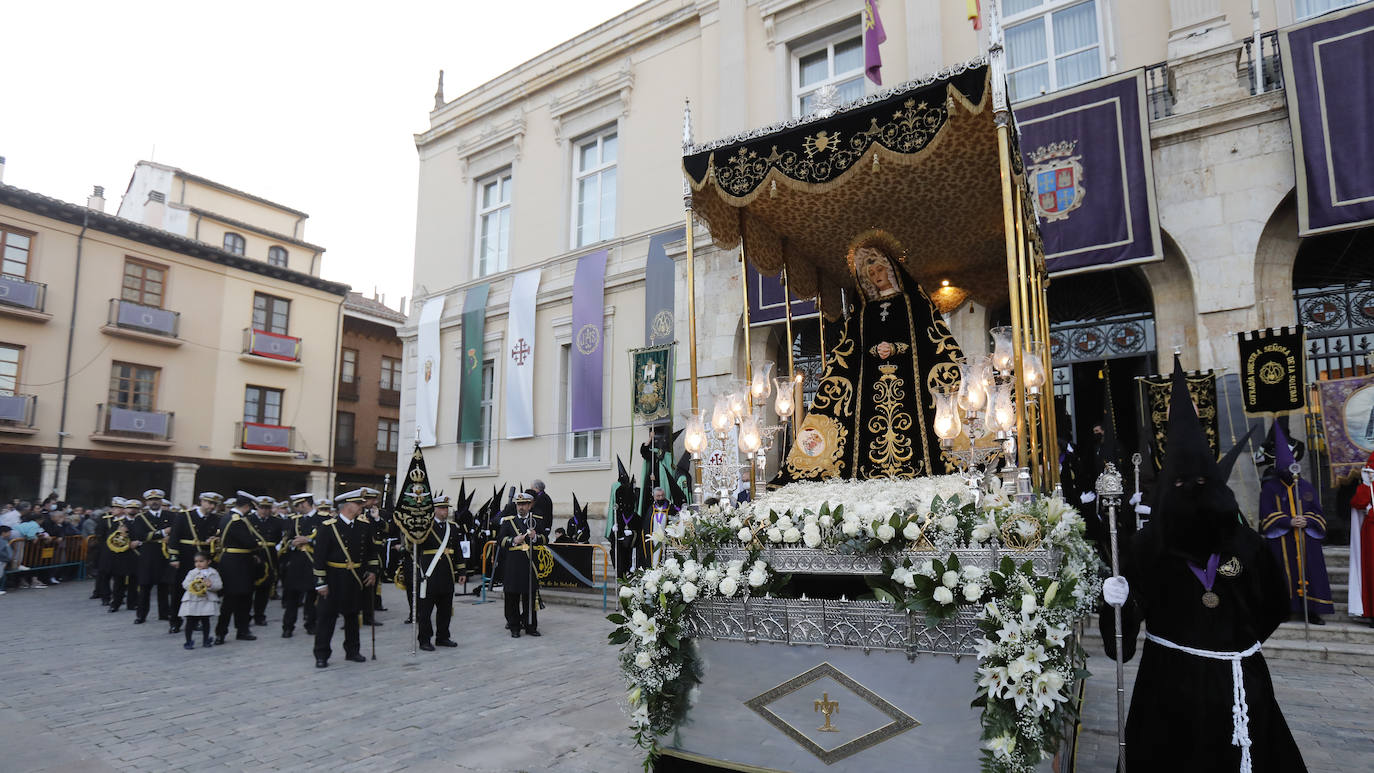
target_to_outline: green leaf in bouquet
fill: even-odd
[[[611,622],[618,625],[625,625],[629,620],[623,615],[614,613],[606,617]]]
[[[874,596],[877,600],[895,604],[898,603],[898,599],[890,592],[880,587],[872,587]]]
[[[948,570],[943,562],[939,559],[934,559],[932,562],[934,573],[937,578],[942,578],[946,571]]]
[[[828,502],[823,502],[820,507],[818,513],[818,517],[823,517],[831,513],[830,507]],[[838,515],[835,516],[838,518]]]
[[[844,509],[844,505],[841,503],[834,508],[830,513],[833,520],[838,521],[843,520]]]
[[[947,571],[959,571],[961,567],[957,554],[951,553],[946,563]]]
[[[914,588],[919,594],[928,597],[932,594],[936,584],[935,580],[922,574],[916,574],[913,578]]]
[[[893,513],[888,520],[888,525],[894,529],[900,531],[902,525],[901,521],[902,517],[899,513]]]
[[[999,564],[999,572],[1005,576],[1009,576],[1015,572],[1015,565],[1010,556],[1006,556],[1004,555]]]

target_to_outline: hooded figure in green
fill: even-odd
[[[1235,451],[1219,464],[1208,445],[1187,390],[1182,368],[1175,358],[1164,469],[1160,474],[1151,522],[1138,531],[1122,555],[1122,577],[1108,578],[1102,592],[1107,603],[1122,606],[1124,659],[1132,658],[1142,620],[1148,628],[1126,726],[1126,770],[1180,773],[1296,773],[1307,769],[1276,701],[1261,645],[1289,615],[1288,594],[1282,571],[1262,537],[1242,521],[1237,503],[1226,483]],[[1113,615],[1100,618],[1107,657],[1115,657]]]

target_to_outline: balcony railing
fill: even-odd
[[[236,422],[236,449],[276,452],[292,452],[294,445],[294,427],[244,421],[246,422]]]
[[[125,437],[135,439],[163,441],[172,440],[175,414],[171,412],[138,409],[102,404],[98,404],[96,434],[111,437]]]
[[[353,438],[336,439],[334,459],[337,464],[353,464],[356,460],[355,442]]]
[[[390,469],[395,467],[397,462],[397,451],[391,451],[377,450],[373,467]]]
[[[38,312],[43,312],[45,307],[46,291],[46,284],[29,281],[15,277],[0,275],[0,304],[26,309]]]
[[[7,429],[33,429],[36,410],[36,396],[16,394],[14,395],[0,395],[0,431]]]
[[[400,405],[400,391],[392,389],[381,389],[379,393],[378,404],[382,406],[395,407]]]
[[[301,339],[286,335],[278,334],[256,329],[250,327],[244,330],[244,336],[243,353],[286,362],[299,362],[301,358]]]
[[[179,337],[179,325],[180,313],[156,307],[116,298],[111,298],[109,304],[109,308],[107,321],[110,326],[174,338]]]
[[[1256,67],[1256,61],[1253,38],[1247,38],[1244,43],[1244,55],[1248,70],[1248,75],[1251,93],[1257,94],[1283,89],[1283,76],[1281,59],[1276,30],[1261,35],[1259,39],[1260,51],[1260,66]]]
[[[351,382],[338,381],[338,399],[348,401],[357,401],[359,396],[358,383],[356,379]]]
[[[1171,72],[1167,61],[1146,67],[1147,95],[1147,108],[1150,113],[1150,120],[1156,120],[1172,115],[1176,99],[1174,85]]]

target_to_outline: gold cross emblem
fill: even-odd
[[[838,711],[838,701],[833,701],[828,698],[828,692],[823,692],[822,699],[814,701],[814,711],[818,712],[823,714],[825,721],[823,725],[817,729],[821,732],[838,732],[838,729],[832,726],[831,721],[832,715]]]

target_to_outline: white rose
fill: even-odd
[[[637,626],[643,626],[648,620],[646,613],[641,610],[635,610],[632,615],[632,622]]]
[[[819,524],[823,527],[829,528],[829,527],[833,526],[834,521],[833,517],[827,514],[828,515],[821,516],[818,520]]]
[[[801,534],[799,530],[794,527],[789,527],[782,534],[783,541],[787,543],[795,543],[801,540]]]
[[[770,542],[777,543],[783,541],[783,534],[782,530],[775,526],[767,529],[767,537]]]
[[[736,536],[742,542],[749,542],[753,537],[751,530],[746,527],[744,528],[740,528]]]
[[[765,571],[759,568],[754,568],[750,573],[748,577],[748,582],[751,587],[758,587],[764,584],[767,580],[767,576]]]
[[[705,572],[703,578],[706,585],[711,588],[714,588],[720,584],[721,576],[720,571],[712,567]]]
[[[793,522],[790,516],[784,515],[778,519],[775,525],[784,531],[793,526]]]
[[[849,537],[853,537],[857,535],[859,531],[859,525],[856,521],[844,520],[842,527],[842,531],[845,536]]]
[[[888,524],[885,523],[878,526],[876,530],[875,535],[880,541],[886,543],[895,537],[896,532],[894,528]]]
[[[909,521],[904,527],[902,531],[903,536],[908,540],[916,540],[920,535],[920,527],[913,521]]]
[[[727,522],[727,526],[732,530],[737,530],[743,526],[741,519],[737,516],[732,516]]]
[[[639,668],[644,669],[649,668],[652,664],[652,659],[650,655],[647,651],[639,650],[635,656],[635,663]]]
[[[803,535],[803,540],[805,545],[810,548],[817,548],[821,543],[821,537],[818,532],[808,531]]]
[[[891,577],[893,581],[899,584],[905,585],[907,581],[912,575],[911,571],[903,566],[898,566],[893,571]]]
[[[628,586],[622,586],[619,591],[619,596],[626,599],[634,597],[635,593],[632,587]]]
[[[1037,609],[1037,603],[1035,593],[1027,593],[1022,595],[1022,603],[1021,610],[1023,614],[1033,614]]]
[[[680,589],[682,597],[685,602],[691,602],[698,596],[698,588],[693,582],[684,582]]]
[[[991,531],[988,526],[981,524],[972,529],[972,540],[976,543],[980,543],[986,541],[991,535]]]
[[[976,583],[970,583],[965,586],[963,593],[967,602],[976,602],[981,598],[982,592],[981,586]]]
[[[725,579],[721,580],[719,587],[719,591],[723,596],[730,597],[734,596],[738,589],[738,584],[735,578],[727,576]]]
[[[982,577],[983,571],[980,567],[971,565],[963,567],[962,572],[963,577],[967,580],[976,580]]]
[[[937,602],[943,605],[948,605],[953,603],[953,595],[949,588],[942,585],[935,588],[933,595],[933,599]]]
[[[940,580],[945,587],[952,589],[956,587],[959,580],[959,576],[958,572],[952,571],[945,571]]]
[[[666,593],[671,593],[675,591],[677,587],[676,583],[670,580],[667,580],[662,585],[662,590]]]
[[[952,515],[946,515],[941,519],[940,524],[941,529],[947,532],[952,532],[956,530],[958,526],[958,521],[956,517]]]
[[[727,575],[738,579],[742,571],[744,561],[737,559],[730,561],[727,565]]]
[[[696,582],[700,576],[699,566],[694,563],[696,562],[689,562],[689,564],[683,567],[682,578],[689,582]]]

